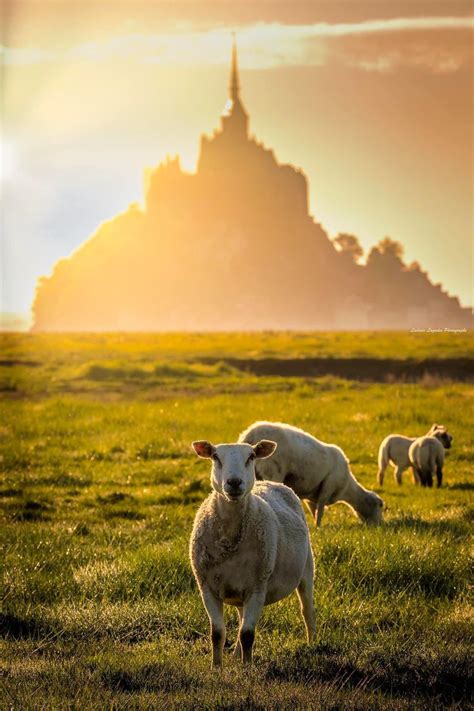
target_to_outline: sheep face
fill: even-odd
[[[211,480],[212,488],[229,502],[236,502],[241,500],[251,492],[255,483],[255,459],[260,458],[266,458],[272,455],[276,448],[276,443],[268,440],[262,440],[253,446],[245,443],[240,444],[222,444],[216,446],[207,441],[194,441],[192,446],[199,457],[206,458],[212,461]]]
[[[441,425],[433,424],[429,433],[429,435],[437,438],[441,443],[446,450],[451,448],[453,438],[451,434],[449,434],[447,428]]]
[[[367,492],[364,504],[364,506],[359,509],[358,513],[364,522],[370,525],[380,525],[383,521],[383,515],[384,503],[383,499],[373,492]]]

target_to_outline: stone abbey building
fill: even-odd
[[[461,308],[458,299],[445,293],[440,285],[433,285],[418,265],[406,266],[389,240],[372,249],[365,265],[359,265],[350,251],[338,251],[319,223],[309,214],[307,177],[293,166],[280,164],[272,151],[266,148],[249,133],[249,117],[241,98],[236,49],[234,44],[228,97],[219,128],[210,136],[202,136],[196,173],[184,173],[177,158],[168,160],[145,174],[145,205],[134,205],[105,223],[69,257],[58,262],[50,276],[39,279],[34,305],[34,331],[133,331],[304,329],[362,329],[456,328],[472,326],[470,310]]]

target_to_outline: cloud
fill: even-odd
[[[422,69],[436,73],[452,73],[471,63],[473,58],[472,30],[474,26],[471,18],[445,18],[441,23],[441,18],[417,18],[404,25],[401,20],[380,23],[380,29],[363,33],[353,32],[334,36],[330,46],[330,59],[343,65],[357,67],[367,71],[386,72],[408,67]]]
[[[414,30],[455,29],[472,29],[474,26],[474,20],[470,17],[422,17],[418,18],[395,18],[383,20],[371,20],[355,23],[341,23],[335,24],[323,23],[310,25],[314,35],[325,36],[343,36],[361,34],[368,34],[382,32],[394,32]]]
[[[278,23],[260,23],[242,26],[238,30],[240,64],[245,69],[265,69],[281,66],[309,65],[318,67],[333,61],[371,71],[390,71],[402,66],[414,66],[437,72],[454,72],[472,59],[472,33],[474,22],[472,17],[417,17],[366,21],[354,23],[321,23],[301,25],[286,25]],[[187,65],[191,64],[218,65],[228,62],[230,38],[228,28],[221,27],[192,31],[169,32],[156,34],[127,34],[75,45],[63,50],[51,50],[40,48],[0,48],[6,65],[25,65],[46,62],[72,63],[114,61],[157,63],[165,65]]]
[[[332,56],[335,62],[369,71],[382,72],[391,72],[403,68],[414,68],[426,70],[434,73],[447,74],[457,71],[472,62],[472,41],[469,36],[443,37],[438,34],[428,37],[424,33],[416,32],[408,36],[394,37],[386,36],[361,40],[355,37],[345,38],[332,48]]]
[[[0,56],[5,65],[26,65],[37,64],[45,62],[57,61],[60,58],[57,52],[34,48],[10,48],[0,44]]]

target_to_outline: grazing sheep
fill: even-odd
[[[315,630],[313,603],[313,561],[308,529],[301,504],[292,491],[283,485],[255,481],[255,460],[270,457],[276,448],[275,442],[261,441],[252,446],[242,443],[214,445],[206,441],[193,442],[193,448],[199,457],[212,459],[211,483],[214,490],[203,503],[196,514],[190,544],[190,555],[192,567],[210,621],[213,666],[221,666],[225,634],[223,611],[224,602],[237,607],[240,623],[239,635],[235,653],[240,653],[244,663],[251,662],[255,628],[264,606],[281,600],[296,589],[299,599],[309,642],[313,638]]]
[[[410,446],[416,439],[396,434],[393,434],[386,437],[382,442],[379,448],[378,457],[378,468],[377,479],[379,484],[383,485],[385,471],[390,461],[395,468],[394,475],[398,484],[401,485],[403,472],[411,466],[408,453]],[[451,448],[452,437],[443,425],[433,424],[425,436],[430,437],[436,437],[441,443],[445,449]]]
[[[353,509],[360,519],[368,523],[379,524],[383,518],[383,500],[375,493],[367,490],[359,484],[351,472],[348,459],[339,447],[322,442],[300,429],[287,424],[266,422],[256,422],[240,435],[239,441],[254,444],[261,439],[271,439],[278,444],[276,455],[270,459],[257,462],[256,473],[258,478],[283,483],[292,488],[298,496],[306,502],[315,520],[316,526],[320,526],[325,506],[339,502],[343,502]]]
[[[422,486],[432,487],[433,483],[433,477],[436,473],[438,489],[442,483],[443,468],[445,453],[445,449],[442,443],[437,437],[424,436],[414,440],[409,449],[409,459],[415,474]]]

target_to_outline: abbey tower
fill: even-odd
[[[308,212],[308,180],[300,169],[279,163],[272,150],[267,149],[251,135],[250,119],[242,100],[236,46],[233,42],[228,99],[218,127],[211,136],[202,136],[196,173],[187,173],[181,169],[179,158],[169,159],[146,173],[144,206],[133,205],[104,224],[69,257],[58,262],[50,276],[39,279],[34,305],[34,331],[134,331],[302,329],[334,329],[436,327],[470,327],[470,311],[461,308],[457,299],[446,294],[439,285],[434,286],[420,267],[407,267],[398,255],[372,248],[365,265],[358,264],[346,253],[338,252],[321,225]]]

